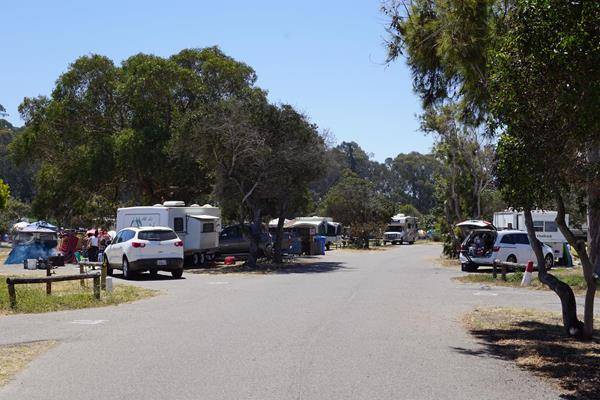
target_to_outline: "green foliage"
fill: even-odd
[[[420,219],[422,215],[418,210],[416,207],[411,204],[405,204],[398,207],[398,213],[400,213],[408,216],[412,216],[416,217]]]
[[[8,197],[6,204],[6,207],[0,211],[0,234],[11,232],[10,231],[14,223],[18,222],[25,218],[30,216],[31,212],[31,209],[29,205],[18,200],[12,197]]]
[[[347,170],[343,174],[342,178],[328,193],[324,201],[324,209],[326,214],[350,229],[351,236],[357,238],[361,247],[368,247],[368,239],[373,236],[379,236],[389,221],[394,212],[393,204],[382,195],[376,192],[372,183]]]
[[[4,183],[4,182],[1,178],[0,181],[0,210],[2,210],[5,208],[10,195],[10,189],[8,185]]]
[[[502,26],[501,22],[510,7],[510,2],[491,0],[385,0],[381,9],[389,19],[387,27],[388,35],[388,62],[396,59],[404,53],[413,76],[413,86],[422,99],[424,108],[440,105],[449,100],[460,104],[461,120],[478,123],[485,117],[488,92],[486,91],[488,51]]]
[[[22,129],[13,127],[7,120],[0,119],[0,175],[6,184],[10,185],[11,195],[22,200],[31,201],[33,194],[33,185],[32,172],[35,167],[35,160],[30,159],[29,163],[18,168],[9,155],[8,147],[22,131]]]
[[[506,23],[506,30],[490,58],[490,72],[491,110],[496,118],[495,124],[506,128],[499,142],[499,176],[504,196],[511,205],[522,207],[540,207],[552,199],[555,192],[585,192],[590,178],[597,181],[600,163],[589,154],[600,146],[598,132],[600,128],[597,111],[600,106],[600,73],[597,66],[600,61],[600,49],[598,38],[600,34],[600,2],[567,2],[556,0],[523,0],[515,2],[514,8]]]
[[[220,101],[244,95],[257,78],[251,68],[223,54],[217,47],[202,49],[187,49],[169,58],[138,54],[126,59],[119,68],[108,58],[98,55],[79,57],[58,79],[50,97],[26,98],[19,107],[26,128],[8,145],[13,156],[23,167],[33,160],[39,164],[35,176],[36,195],[32,210],[40,217],[56,220],[65,225],[88,224],[113,216],[118,205],[155,203],[174,198],[188,202],[203,202],[212,189],[213,175],[207,161],[193,157],[173,146],[175,139],[186,140],[188,121]]]

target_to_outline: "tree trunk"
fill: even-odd
[[[577,318],[577,307],[575,297],[571,287],[557,278],[553,275],[548,273],[547,270],[541,242],[536,237],[532,218],[531,209],[526,208],[524,211],[525,224],[527,229],[529,240],[536,256],[538,268],[538,277],[541,282],[546,285],[557,294],[561,301],[562,309],[563,324],[566,331],[567,335],[575,337],[583,337],[583,323]]]
[[[592,173],[587,182],[587,207],[588,237],[589,263],[589,271],[585,276],[587,285],[585,309],[584,314],[585,333],[586,337],[591,339],[593,334],[594,304],[594,299],[597,285],[596,280],[600,274],[600,177]],[[591,166],[597,168],[600,164],[600,146],[594,146],[588,152],[588,161]]]
[[[261,209],[253,209],[253,217],[252,222],[250,226],[250,252],[249,257],[247,263],[250,268],[255,268],[257,264],[258,256],[259,245],[261,233]]]
[[[276,229],[274,249],[273,259],[274,263],[279,264],[283,262],[283,251],[282,247],[283,235],[283,229],[285,221],[285,206],[282,205],[280,209],[277,227]]]

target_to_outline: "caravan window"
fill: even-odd
[[[214,223],[203,223],[203,228],[202,232],[205,233],[213,232],[215,231],[214,227]]]
[[[175,217],[173,221],[173,227],[174,231],[179,232],[183,232],[184,230],[184,221],[182,217]]]
[[[544,230],[544,221],[533,221],[534,228],[535,232],[543,232]]]
[[[544,226],[544,231],[547,232],[557,232],[558,230],[557,225],[555,221],[545,221]]]

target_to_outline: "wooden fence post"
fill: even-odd
[[[10,302],[10,306],[12,309],[16,308],[16,294],[15,287],[13,283],[9,281],[8,277],[7,280],[8,290]]]
[[[79,263],[81,264],[79,264],[80,274],[84,274],[84,268],[83,264]],[[80,285],[81,287],[85,287],[85,280],[83,279],[80,280]]]
[[[100,300],[100,276],[95,276],[93,279],[93,285],[94,297],[98,300]]]
[[[493,279],[496,279],[497,277],[497,263],[500,261],[498,260],[494,260],[492,268],[492,273]]]
[[[507,280],[506,275],[507,269],[506,264],[502,263],[501,266],[501,272],[502,280],[505,281]]]
[[[46,293],[47,295],[51,295],[51,285],[52,285],[51,281],[48,281],[46,284]],[[49,263],[47,263],[46,266],[46,276],[51,276],[51,268]]]
[[[107,268],[107,263],[103,262],[101,268],[101,279],[100,283],[101,287],[102,290],[106,290],[106,286]]]

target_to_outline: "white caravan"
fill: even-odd
[[[542,242],[552,247],[555,258],[560,259],[563,257],[563,245],[568,241],[560,231],[555,221],[557,215],[557,211],[534,210],[532,216],[536,237]],[[507,210],[508,211],[495,212],[493,218],[493,224],[499,230],[511,229],[523,231],[527,231],[524,218],[524,213],[515,211]],[[565,220],[568,227],[569,223],[569,216],[567,213]]]
[[[201,206],[197,205],[185,206],[185,202],[177,201],[168,201],[161,204],[157,204],[153,206],[143,206],[120,208],[117,211],[116,231],[129,227],[135,227],[156,226],[169,227],[175,231],[184,244],[184,255],[190,257],[193,265],[201,265],[207,260],[212,260],[217,252],[219,244],[219,233],[221,229],[221,214],[219,208],[208,204]]]
[[[398,214],[393,216],[383,235],[383,241],[384,245],[389,242],[393,244],[401,244],[405,242],[412,244],[416,241],[418,235],[417,222],[417,218],[410,216],[406,216],[403,214]]]

